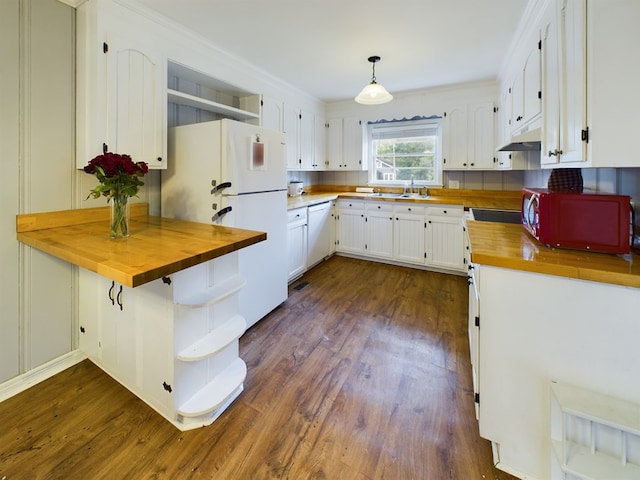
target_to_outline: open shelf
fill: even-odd
[[[584,480],[609,479],[623,480],[640,479],[640,405],[598,393],[571,386],[553,383],[551,387],[552,397],[551,414],[552,451],[562,473],[561,478],[572,478],[576,477]]]
[[[168,89],[167,91],[168,101],[175,104],[188,106],[203,110],[220,114],[231,117],[237,120],[242,121],[252,119],[259,119],[260,115],[255,113],[212,101],[192,95],[174,90]]]
[[[188,362],[198,361],[209,357],[215,354],[240,337],[246,329],[246,320],[241,315],[237,314],[232,317],[217,328],[213,330],[208,334],[180,352],[175,356],[180,360]]]
[[[177,300],[175,305],[192,308],[198,308],[209,305],[212,305],[238,292],[246,284],[246,280],[241,274],[236,274],[224,281],[209,288]]]
[[[214,411],[222,405],[242,384],[246,378],[247,370],[245,362],[241,358],[237,358],[224,370],[181,406],[177,409],[177,413],[185,417],[198,417]]]
[[[591,452],[590,448],[586,446],[571,442],[566,442],[565,447],[568,451],[569,460],[563,465],[563,455],[564,449],[561,441],[553,439],[552,444],[555,455],[564,472],[578,477],[582,479],[605,479],[628,480],[636,480],[640,479],[640,466],[627,463],[623,464],[620,459],[601,452]]]

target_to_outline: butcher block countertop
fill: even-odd
[[[617,255],[547,247],[529,235],[521,225],[467,220],[467,226],[471,247],[471,259],[473,263],[551,275],[562,276],[577,279],[640,288],[640,257],[636,254]]]
[[[21,242],[61,259],[94,272],[130,287],[135,287],[265,240],[267,233],[152,216],[148,216],[148,204],[131,204],[130,237],[111,240],[109,233],[110,207],[102,207],[20,215],[16,219],[17,239]]]

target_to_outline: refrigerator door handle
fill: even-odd
[[[232,186],[231,182],[225,182],[218,185],[216,185],[216,181],[212,179],[212,186],[214,186],[215,187],[211,190],[211,194],[213,195],[226,188],[230,188]]]
[[[216,222],[218,220],[223,216],[228,213],[232,211],[232,207],[230,206],[226,206],[228,207],[223,208],[214,214],[211,218],[212,222]]]

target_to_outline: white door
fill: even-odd
[[[279,132],[268,130],[249,124],[226,119],[221,121],[222,163],[221,182],[231,182],[231,186],[222,191],[222,195],[234,195],[247,193],[287,189],[286,164],[286,136]]]

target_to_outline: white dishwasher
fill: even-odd
[[[328,201],[308,207],[308,228],[307,233],[308,237],[307,246],[307,266],[312,267],[330,255],[331,251],[331,224],[332,226],[331,208],[332,202]]]

